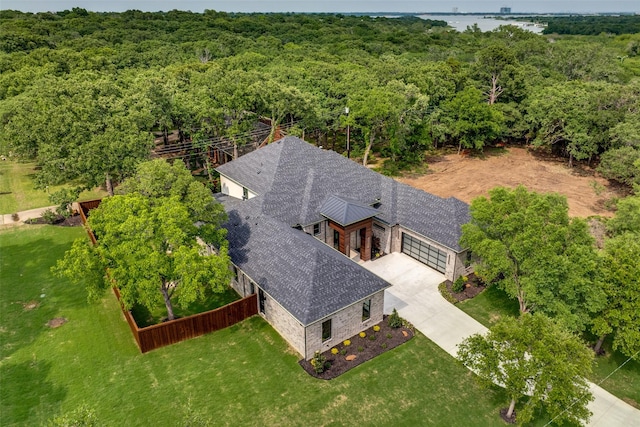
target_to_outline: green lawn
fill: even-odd
[[[23,163],[12,161],[0,161],[0,214],[8,214],[31,209],[53,205],[48,198],[49,194],[63,188],[63,186],[50,187],[49,192],[35,189],[34,183],[35,167],[34,163]],[[94,191],[89,191],[81,193],[79,200],[89,200],[104,197],[107,192],[97,189]]]
[[[607,340],[603,347],[606,352],[605,356],[597,357],[590,380],[636,407],[640,407],[640,361],[631,361],[602,383],[600,382],[623,363],[628,358],[617,352],[613,352],[611,348],[611,341]],[[517,316],[519,311],[517,302],[507,297],[505,293],[495,287],[490,287],[474,298],[457,304],[459,308],[487,327],[491,327],[501,316]]]
[[[490,286],[474,298],[458,303],[456,306],[468,314],[486,327],[490,327],[501,318],[504,316],[518,316],[519,310],[517,302],[509,297],[502,291],[495,287]]]
[[[217,293],[209,292],[203,301],[198,301],[185,308],[178,306],[174,306],[174,313],[176,317],[184,317],[216,309],[232,302],[240,299],[240,297],[234,289],[230,287],[222,293]],[[141,328],[159,323],[168,316],[165,306],[158,307],[152,311],[141,305],[135,305],[131,311],[135,320],[137,325]]]
[[[504,426],[497,412],[508,401],[501,389],[484,390],[478,387],[471,373],[420,333],[411,341],[330,381],[317,380],[306,374],[297,363],[298,358],[276,332],[258,316],[221,331],[142,355],[138,350],[114,297],[109,292],[99,304],[87,304],[84,292],[50,276],[49,268],[76,237],[84,237],[83,229],[36,226],[0,230],[0,334],[2,346],[0,356],[0,426],[41,425],[56,414],[67,413],[83,405],[93,409],[98,419],[106,425],[185,425],[186,418],[198,415],[215,425],[282,426],[326,425],[403,426],[430,425],[442,426],[465,425]],[[44,324],[53,317],[65,317],[69,322],[56,329],[50,329]],[[35,309],[26,310],[24,304],[33,301],[40,303]]]

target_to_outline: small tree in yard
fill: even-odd
[[[159,305],[166,306],[168,320],[174,319],[173,303],[185,306],[204,297],[207,291],[222,292],[230,282],[229,260],[224,230],[221,226],[227,215],[206,188],[194,180],[184,166],[178,162],[172,166],[161,160],[140,164],[137,175],[122,187],[129,193],[106,198],[90,215],[88,224],[98,238],[98,243],[94,248],[83,241],[77,241],[54,268],[54,272],[75,281],[83,280],[87,285],[90,297],[98,296],[111,284],[102,273],[106,270],[120,292],[124,306],[129,309],[137,302],[151,309]],[[217,247],[217,254],[207,254],[205,243]]]
[[[66,218],[70,216],[72,212],[72,206],[73,202],[77,200],[82,188],[65,188],[49,195],[49,200],[53,203],[57,205],[56,209],[56,213]]]
[[[524,399],[524,405],[517,410],[517,423],[526,423],[532,420],[537,408],[544,407],[549,415],[559,422],[565,421],[578,423],[589,420],[590,414],[586,404],[592,399],[585,376],[591,372],[593,354],[578,338],[562,328],[546,316],[539,314],[526,314],[517,319],[510,317],[505,318],[495,325],[486,336],[476,334],[466,339],[459,347],[458,356],[463,364],[477,373],[483,385],[487,387],[497,384],[504,387],[510,399],[510,403],[505,416],[512,419],[517,402]]]

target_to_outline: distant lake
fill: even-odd
[[[467,27],[472,27],[475,22],[483,33],[484,32],[493,30],[502,25],[514,25],[538,34],[542,33],[544,28],[535,26],[530,22],[511,20],[513,19],[496,19],[492,17],[486,17],[479,15],[418,15],[419,18],[425,19],[446,21],[449,26],[460,32],[465,31]]]

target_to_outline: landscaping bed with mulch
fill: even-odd
[[[82,220],[80,215],[74,215],[67,217],[60,215],[56,215],[54,218],[50,219],[43,217],[34,218],[23,221],[27,224],[35,225],[36,224],[45,224],[61,226],[69,227],[78,226],[82,226]]]
[[[439,286],[440,291],[446,299],[453,303],[460,302],[474,297],[480,293],[486,288],[486,284],[478,277],[473,272],[467,276],[464,288],[461,292],[455,292],[453,289],[454,283],[448,279]],[[444,293],[445,291],[449,296],[449,298]]]
[[[334,347],[338,351],[335,355],[331,348],[322,354],[329,366],[324,372],[317,374],[310,361],[302,359],[298,362],[306,372],[317,378],[329,380],[337,377],[347,371],[365,362],[410,340],[414,336],[414,332],[411,326],[405,322],[403,326],[398,328],[391,328],[388,323],[389,316],[385,315],[383,321],[377,325],[380,329],[379,331],[374,331],[375,326],[369,328],[363,331],[365,336],[356,335]],[[349,344],[345,345],[348,340]]]

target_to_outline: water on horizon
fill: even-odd
[[[482,32],[491,31],[502,25],[513,25],[540,35],[544,28],[542,27],[533,25],[533,23],[522,21],[518,21],[511,19],[497,19],[494,17],[486,17],[478,15],[433,15],[426,14],[422,15],[418,15],[419,18],[424,19],[439,20],[446,21],[449,26],[460,32],[466,31],[467,27],[472,27],[475,22]]]

